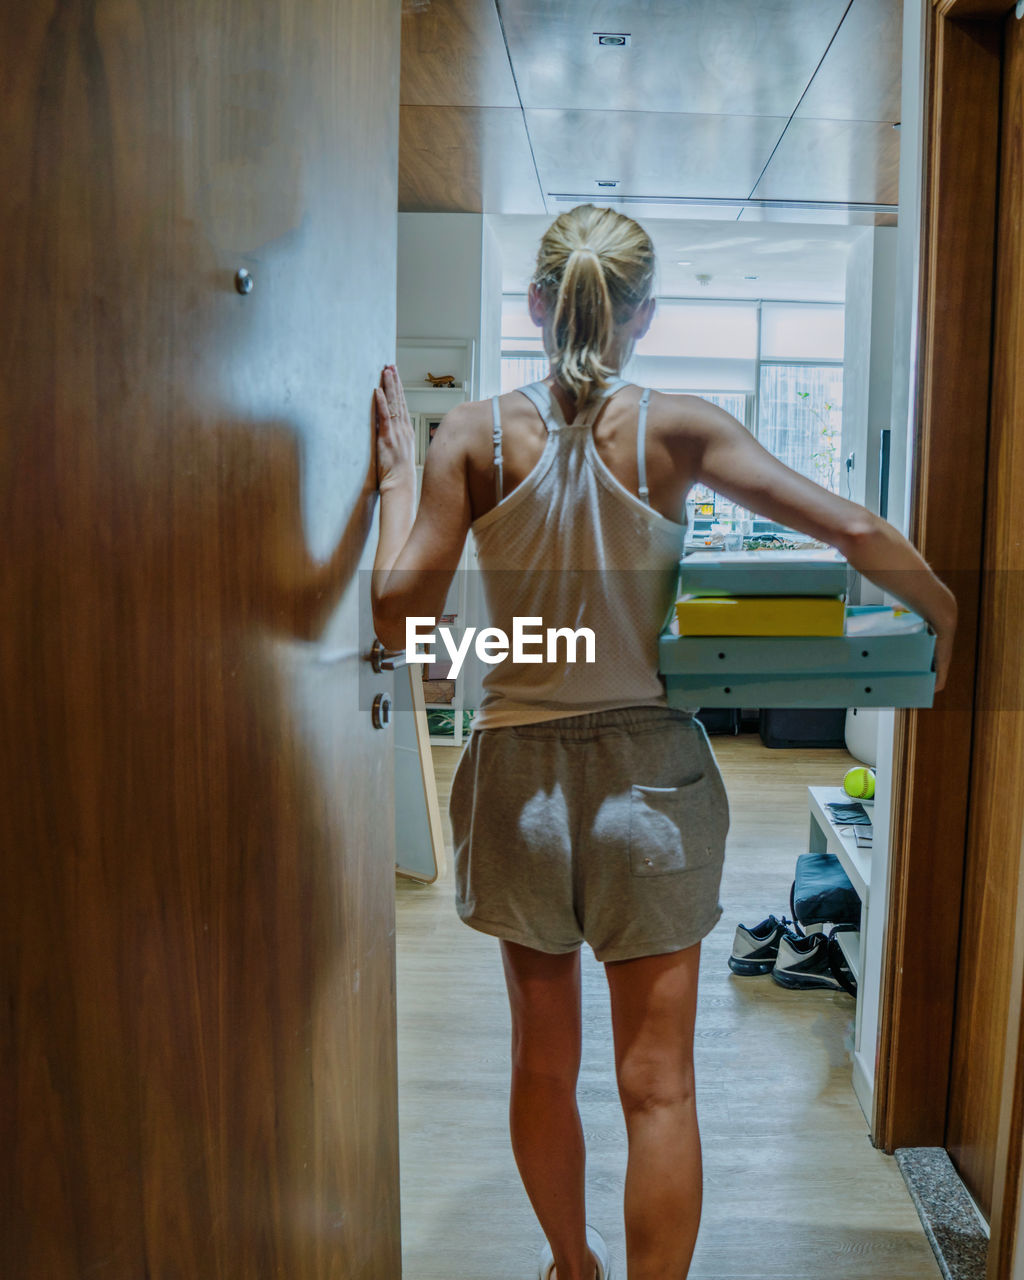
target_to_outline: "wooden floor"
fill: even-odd
[[[819,1280],[823,1276],[868,1280],[932,1280],[940,1274],[895,1160],[873,1147],[850,1078],[855,1003],[845,992],[784,990],[769,977],[737,978],[726,966],[736,922],[754,925],[770,912],[789,914],[788,897],[796,855],[807,850],[807,785],[839,785],[852,760],[844,750],[773,750],[763,747],[757,733],[711,739],[730,794],[731,824],[721,896],[726,914],[703,943],[695,1057],[704,1171],[704,1215],[690,1274],[692,1280]],[[534,1280],[542,1236],[519,1180],[507,1136],[508,1014],[496,940],[462,925],[454,911],[449,848],[447,874],[432,886],[397,881],[398,1014],[404,1280]],[[588,1145],[588,1218],[603,1231],[611,1247],[617,1280],[625,1280],[621,1194],[625,1163],[624,1131],[613,1079],[609,1009],[603,969],[583,947],[584,1051],[578,1098]],[[448,788],[460,750],[436,746],[433,751],[446,834]]]

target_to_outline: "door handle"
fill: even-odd
[[[374,672],[393,671],[399,667],[406,665],[406,653],[405,649],[390,651],[384,646],[379,639],[375,637],[369,656]]]
[[[377,729],[384,729],[390,724],[392,707],[392,701],[390,695],[385,692],[377,695],[374,700],[371,710],[371,716],[373,727]]]

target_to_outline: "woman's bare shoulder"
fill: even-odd
[[[492,418],[492,407],[490,399],[458,403],[446,412],[435,434],[435,438],[442,434],[449,444],[470,455],[480,446],[480,442],[489,437]]]
[[[652,431],[663,439],[666,444],[673,449],[684,448],[702,450],[709,440],[719,433],[737,428],[746,430],[742,423],[724,410],[696,394],[651,392],[650,415]]]
[[[490,455],[494,420],[493,397],[488,399],[462,402],[448,411],[438,429],[445,432],[453,442],[462,445],[470,453],[482,451]],[[503,424],[510,420],[517,420],[531,408],[529,400],[516,390],[499,395],[499,415]]]

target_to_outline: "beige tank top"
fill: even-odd
[[[496,506],[471,523],[490,623],[512,638],[515,617],[543,620],[529,629],[538,634],[549,628],[589,628],[594,634],[594,663],[584,662],[584,644],[577,643],[577,662],[568,662],[565,642],[556,643],[555,661],[548,661],[544,643],[529,647],[540,662],[514,662],[510,655],[488,669],[482,681],[484,694],[472,725],[476,729],[530,723],[620,707],[667,705],[664,682],[658,673],[658,636],[668,623],[678,591],[678,575],[686,527],[661,515],[649,505],[645,460],[645,432],[650,390],[643,391],[638,412],[637,447],[640,499],[629,491],[602,461],[593,440],[592,425],[603,401],[628,384],[617,378],[595,403],[568,425],[546,382],[537,382],[521,389],[541,413],[548,433],[544,451],[534,468],[506,498],[502,493],[501,424],[498,396],[493,399]]]

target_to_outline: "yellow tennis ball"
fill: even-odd
[[[843,785],[844,789],[850,796],[861,799],[872,799],[875,792],[875,778],[874,771],[865,767],[854,767],[847,771],[844,777]]]

